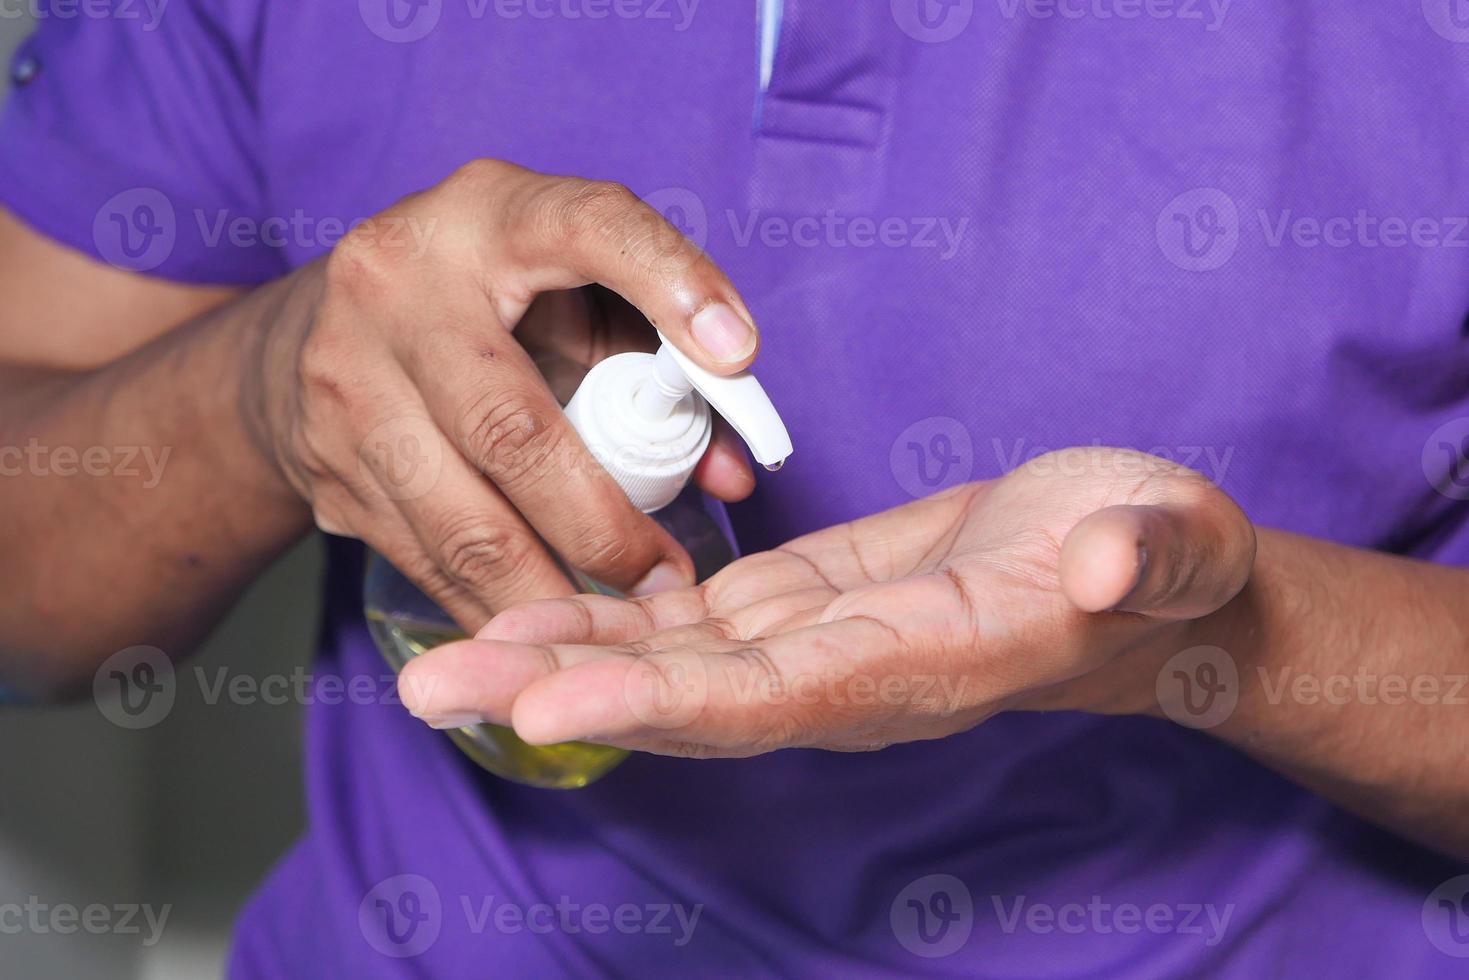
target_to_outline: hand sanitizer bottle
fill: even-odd
[[[783,421],[756,378],[747,371],[727,378],[704,370],[664,340],[657,354],[627,353],[608,358],[591,369],[564,411],[592,454],[608,470],[633,504],[657,520],[691,553],[700,582],[735,558],[734,546],[699,492],[687,485],[712,435],[711,406],[728,420],[766,470],[777,470],[793,450]],[[530,747],[503,726],[477,725],[448,731],[449,737],[473,760],[491,773],[525,784],[551,788],[581,788],[603,776],[627,756],[625,750],[583,743]],[[465,636],[454,620],[386,561],[374,553],[369,560],[364,592],[366,619],[377,646],[395,670],[428,649]],[[567,576],[582,592],[618,595],[616,591],[563,564]]]

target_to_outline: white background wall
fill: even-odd
[[[257,583],[197,658],[179,668],[177,702],[164,721],[144,731],[127,731],[110,724],[91,702],[62,708],[0,708],[0,906],[36,900],[49,906],[134,903],[170,908],[160,942],[146,949],[140,935],[60,933],[26,927],[13,934],[14,918],[0,917],[0,974],[6,977],[139,978],[166,980],[219,976],[231,921],[237,906],[302,827],[299,752],[300,705],[209,703],[192,669],[201,666],[212,681],[220,669],[257,678],[289,673],[308,664],[318,604],[319,547],[310,540]],[[11,51],[31,26],[13,4],[0,6],[0,64],[9,65]]]

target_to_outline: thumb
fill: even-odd
[[[1090,613],[1111,610],[1139,613],[1163,620],[1196,619],[1215,611],[1239,593],[1250,576],[1255,554],[1255,530],[1238,506],[1224,492],[1189,481],[1186,488],[1156,504],[1110,506],[1088,515],[1069,532],[1062,546],[1059,567],[1062,593],[1077,607]]]

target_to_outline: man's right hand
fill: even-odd
[[[471,631],[514,602],[572,592],[541,541],[593,578],[639,594],[693,584],[692,561],[669,534],[633,506],[572,430],[531,352],[548,353],[586,365],[618,350],[651,349],[657,343],[649,321],[688,356],[711,371],[728,374],[749,366],[759,341],[748,310],[729,280],[708,256],[623,186],[541,174],[485,159],[465,166],[431,190],[407,198],[344,238],[329,257],[302,269],[260,344],[244,391],[257,438],[326,532],[360,538],[382,554]],[[754,487],[749,463],[728,430],[722,430],[696,476],[703,488],[724,499],[739,499]]]

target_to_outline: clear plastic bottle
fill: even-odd
[[[755,378],[747,372],[732,377],[712,376],[665,343],[657,355],[622,353],[593,367],[565,411],[588,447],[638,507],[651,515],[690,553],[700,582],[734,559],[736,553],[717,508],[687,482],[708,444],[712,430],[710,404],[728,419],[766,469],[776,470],[791,453],[790,439],[779,416]],[[529,746],[506,727],[486,724],[450,730],[446,735],[479,766],[506,779],[546,788],[578,788],[596,781],[626,758],[626,750],[577,742],[546,746]],[[431,648],[466,636],[451,617],[381,556],[371,554],[364,584],[365,616],[377,647],[395,670]],[[620,594],[563,564],[563,569],[581,592],[615,595]]]

